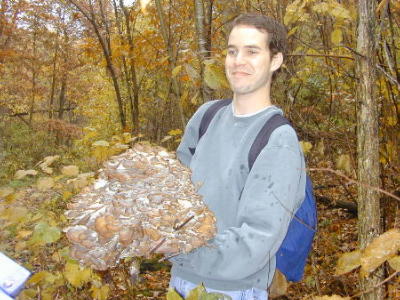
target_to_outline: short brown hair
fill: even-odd
[[[278,53],[281,52],[285,58],[287,47],[287,32],[285,26],[274,19],[268,16],[263,15],[255,13],[245,13],[238,16],[231,22],[229,31],[232,31],[233,28],[240,25],[253,27],[263,32],[268,33],[268,38],[267,45],[271,53],[271,58]]]

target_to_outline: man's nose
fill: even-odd
[[[238,52],[235,57],[234,61],[235,65],[243,65],[245,62],[245,57],[243,53],[244,52],[239,51]]]

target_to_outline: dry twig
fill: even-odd
[[[379,192],[384,194],[399,201],[400,201],[400,197],[397,196],[378,187],[375,187],[365,183],[360,182],[349,177],[343,174],[339,171],[328,168],[310,168],[307,170],[312,171],[323,171],[332,173],[347,180],[350,184],[351,183],[363,186]]]

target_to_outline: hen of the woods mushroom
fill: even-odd
[[[173,154],[166,152],[162,147],[154,147],[147,144],[136,144],[133,148],[120,155],[112,157],[99,172],[99,177],[92,186],[86,188],[69,203],[66,215],[70,222],[70,226],[65,229],[67,237],[72,244],[70,255],[81,263],[98,270],[104,270],[115,265],[121,258],[147,256],[153,252],[165,242],[179,249],[178,253],[186,253],[207,243],[215,234],[215,217],[204,204],[201,198],[196,192],[197,188],[192,184],[190,171],[177,160]]]

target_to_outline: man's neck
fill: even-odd
[[[255,93],[253,94],[248,94],[242,95],[234,94],[233,99],[233,105],[234,111],[236,115],[241,115],[254,113],[263,109],[266,107],[271,106],[272,104],[269,93]]]

